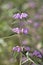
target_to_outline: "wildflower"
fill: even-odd
[[[38,56],[36,57],[42,58],[42,56],[39,51],[35,50],[33,53],[34,56]]]
[[[19,34],[20,33],[20,29],[17,27],[18,28],[13,28],[12,31]]]
[[[24,34],[28,34],[28,28],[24,28],[23,30],[22,28],[22,31]]]
[[[14,13],[13,18],[18,19],[20,18],[20,14],[18,13],[16,14],[15,15]]]
[[[28,29],[27,28],[23,28],[21,29],[17,27],[18,28],[13,28],[12,31],[19,34],[20,33],[28,34]]]
[[[42,55],[40,54],[37,56],[40,58],[42,58]]]
[[[20,52],[21,50],[22,49],[18,46],[14,47],[13,46],[13,51],[15,51]]]
[[[26,52],[27,51],[30,51],[30,47],[25,47]]]
[[[28,16],[26,13],[21,13],[20,19],[25,18]]]
[[[16,14],[15,15],[14,13],[13,18],[18,19],[27,18],[28,14],[26,13],[20,13],[22,14],[18,13]]]

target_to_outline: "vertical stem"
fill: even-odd
[[[22,65],[22,53],[20,53],[20,64],[18,65]]]
[[[20,35],[21,34],[18,34],[20,45],[22,48],[22,39]],[[20,64],[18,65],[22,65],[22,53],[20,51]],[[21,20],[20,21],[21,23]],[[21,29],[21,26],[20,27]]]
[[[19,65],[22,65],[22,53],[20,51],[20,61]],[[21,38],[20,34],[18,34],[20,45],[21,46],[22,46],[21,43]]]

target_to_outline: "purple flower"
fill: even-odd
[[[15,15],[14,13],[13,18],[18,19],[20,18],[20,14],[18,13],[16,14]]]
[[[13,28],[12,31],[15,32],[19,34],[20,33],[20,29],[17,27],[18,28]]]
[[[18,49],[15,47],[13,47],[13,51],[16,51]]]
[[[28,16],[26,13],[21,13],[20,19],[25,18]]]
[[[37,56],[40,58],[42,58],[42,55],[40,54]]]
[[[30,51],[30,47],[25,47],[26,52],[27,51]]]
[[[18,28],[13,28],[12,31],[19,34],[20,32],[26,34],[28,34],[28,29],[27,28],[23,28],[21,29],[17,27]]]
[[[33,53],[33,56],[38,56],[36,57],[42,58],[42,56],[39,51],[35,50]]]
[[[28,29],[26,28],[24,28],[23,31],[24,34],[28,34]]]
[[[14,47],[13,46],[13,51],[15,51],[20,52],[21,50],[22,49],[18,46]]]
[[[37,55],[40,54],[36,49],[33,53],[33,55]]]
[[[13,18],[18,19],[27,18],[28,14],[26,13],[20,13],[22,14],[18,13],[16,14],[15,15],[14,13]]]
[[[21,32],[25,34],[28,34],[28,28],[22,28]]]

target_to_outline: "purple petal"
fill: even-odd
[[[40,58],[42,58],[42,55],[40,54],[37,56]]]
[[[20,33],[20,29],[17,27],[18,28],[13,28],[12,31],[15,32],[19,34]]]
[[[28,29],[26,28],[24,28],[23,31],[24,34],[28,34]]]
[[[18,46],[14,47],[13,46],[13,51],[15,51],[20,52],[21,50],[22,49]]]
[[[14,13],[13,18],[18,19],[20,18],[20,14],[18,13],[16,14],[15,15]]]
[[[33,53],[33,55],[38,56],[36,57],[42,58],[42,56],[39,51],[35,50]]]
[[[18,49],[15,47],[14,46],[12,50],[15,51]]]
[[[30,51],[30,47],[25,47],[26,52],[27,51]]]
[[[33,53],[33,55],[37,55],[41,53],[40,52],[39,53],[36,49]]]
[[[25,18],[27,18],[28,14],[25,13],[21,13],[20,19]]]
[[[19,48],[18,46],[17,52],[20,52],[21,50],[20,46]]]

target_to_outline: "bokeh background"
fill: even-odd
[[[25,45],[29,46],[35,49],[38,49],[43,55],[43,0],[0,0],[0,65],[19,65],[18,62],[15,57],[17,55],[12,56],[12,48],[17,45],[20,45],[20,42],[19,42],[21,39],[22,43],[22,46]],[[27,28],[25,27],[29,28],[29,30],[28,35],[21,34],[20,37],[20,38],[19,40],[18,35],[13,32],[12,31],[11,29],[15,27],[20,27],[20,25],[22,29],[22,27],[25,28],[23,27]],[[26,12],[28,14],[28,18],[26,19],[24,19],[20,22],[19,18],[18,20],[13,19],[12,17],[15,13],[19,13],[17,12],[21,13],[22,12]]]

